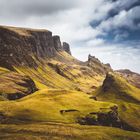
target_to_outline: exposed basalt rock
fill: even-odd
[[[57,51],[66,51],[62,48],[64,47],[61,45],[60,37],[58,36],[52,36],[52,32],[51,32],[47,30],[40,30],[26,29],[22,28],[8,27],[0,26],[0,66],[3,67],[13,70],[13,65],[23,66],[27,66],[35,68],[37,67],[37,64],[34,58],[50,58],[54,56],[56,56]]]
[[[61,44],[60,37],[58,36],[53,36],[53,40],[55,49],[58,51],[62,51],[63,50],[63,46]]]
[[[5,73],[0,75],[0,97],[1,97],[6,100],[14,100],[19,99],[30,94],[35,92],[36,91],[37,91],[36,85],[35,84],[31,78],[27,76],[12,72],[8,72],[10,73]]]
[[[101,63],[99,59],[94,56],[92,56],[89,54],[88,58],[87,65],[92,68],[92,69],[98,73],[99,73],[104,75],[111,71],[113,71],[111,67],[105,64]]]
[[[108,74],[107,74],[102,86],[103,91],[106,92],[111,88],[112,88],[112,86],[115,80],[113,76],[114,75]],[[115,88],[115,87],[114,86],[114,88]]]
[[[105,64],[108,68],[112,69],[110,64],[108,63],[106,64]]]
[[[114,106],[110,108],[109,111],[105,112],[93,112],[89,114],[83,118],[82,118],[77,121],[81,124],[92,125],[98,125],[107,126],[120,127],[121,129],[122,125],[121,127],[121,122],[118,115],[118,107],[116,106]],[[106,107],[105,109],[107,109]]]
[[[78,118],[77,121],[79,123],[82,125],[92,125],[107,126],[120,128],[125,130],[134,131],[136,131],[133,128],[124,122],[119,118],[118,109],[118,107],[116,106],[114,106],[110,108],[109,111],[105,112],[93,112],[89,114],[84,117]],[[108,109],[106,108],[105,108],[103,109]]]
[[[68,43],[64,42],[63,43],[63,48],[67,53],[71,55],[70,47]]]

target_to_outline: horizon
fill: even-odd
[[[0,17],[1,19],[0,24],[2,25],[20,27],[46,29],[52,32],[52,33],[61,37],[62,41],[69,42],[73,56],[80,60],[85,61],[87,60],[88,54],[90,54],[100,59],[104,63],[110,63],[113,69],[129,69],[135,72],[140,73],[140,37],[140,15],[136,13],[140,13],[140,4],[139,0],[133,0],[135,1],[127,0],[93,0],[95,1],[87,0],[86,2],[82,0],[74,0],[67,2],[63,0],[57,0],[47,1],[43,0],[39,1],[33,0],[29,1],[21,0],[22,1],[14,0],[11,3],[6,0],[0,0]]]

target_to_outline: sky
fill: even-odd
[[[69,42],[73,56],[83,61],[87,61],[88,54],[95,56],[100,59],[104,63],[110,63],[113,69],[129,69],[136,72],[140,73],[140,0],[0,0],[0,25],[7,25],[12,26],[25,27],[47,29],[51,31],[56,35],[60,35],[62,41]]]

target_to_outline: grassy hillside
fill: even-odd
[[[111,73],[107,75],[102,86],[99,90],[99,94],[97,95],[100,95],[106,99],[111,99],[111,100],[115,99],[116,101],[116,99],[128,102],[136,103],[140,103],[140,89],[137,88],[127,82],[127,80],[122,77],[121,77],[118,75],[112,73],[111,75]]]
[[[22,97],[26,96],[36,91],[37,89],[34,82],[33,81],[29,76],[10,71],[8,69],[2,68],[0,66],[0,100],[13,100],[18,99]]]
[[[36,30],[20,28],[6,27],[0,26],[0,96],[0,140],[20,140],[44,140],[49,139],[61,140],[65,139],[76,140],[140,140],[140,120],[139,122],[140,114],[140,90],[129,83],[123,78],[113,72],[110,65],[101,63],[98,59],[93,56],[89,55],[87,62],[81,62],[66,52],[64,47],[61,42],[59,36],[53,36],[51,31],[45,30]],[[108,72],[112,72],[114,74],[108,74],[105,79],[105,76]],[[67,44],[68,49],[70,52],[68,43]]]
[[[109,108],[114,105],[114,104],[106,102],[101,102],[95,101],[92,99],[90,99],[90,96],[84,93],[75,91],[59,90],[40,90],[33,94],[23,98],[19,100],[10,102],[11,101],[0,102],[0,112],[2,112],[7,119],[6,120],[13,118],[19,120],[27,121],[25,120],[34,121],[44,121],[63,122],[74,123],[76,122],[78,117],[87,115],[91,112],[97,112],[101,110],[99,109],[104,107],[108,109]]]
[[[82,91],[88,93],[92,92],[93,91],[99,86],[101,85],[105,76],[106,75],[100,74],[98,73],[91,68],[87,66],[87,64],[83,62],[80,62],[73,57],[68,54],[64,52],[61,52],[57,54],[57,57],[52,58],[54,59],[45,60],[41,60],[43,59],[38,60],[34,58],[38,66],[37,68],[23,67],[15,67],[16,71],[19,73],[27,75],[31,77],[34,81],[39,89],[49,88],[64,89],[68,89]]]
[[[88,140],[86,139],[91,140],[140,140],[140,135],[139,133],[126,131],[119,129],[109,127],[93,126],[83,126],[70,124],[50,123],[35,123],[37,124],[33,124],[15,125],[1,125],[0,128],[0,139],[3,140],[20,140],[18,139],[27,140]]]
[[[121,70],[117,70],[116,72],[122,76],[126,79],[127,79],[128,82],[132,84],[138,88],[140,88],[140,74],[133,72],[127,69],[123,69]]]
[[[111,73],[107,75],[106,80],[105,78],[103,85],[93,94],[97,96],[98,100],[112,102],[112,103],[116,103],[119,107],[119,111],[120,117],[124,122],[131,126],[136,130],[140,131],[140,123],[139,119],[140,115],[140,89],[137,88],[128,83],[124,78],[119,76],[120,75],[112,74]]]

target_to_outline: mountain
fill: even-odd
[[[31,67],[36,68],[38,65],[35,60],[35,59],[44,58],[42,59],[49,58],[50,58],[56,55],[57,53],[57,51],[67,50],[69,48],[65,49],[67,46],[68,48],[68,44],[64,43],[64,48],[63,47],[61,44],[59,36],[52,36],[52,32],[45,30],[38,30],[19,28],[9,27],[5,27],[1,26],[0,29],[0,43],[2,47],[0,49],[0,55],[1,57],[0,66],[13,70],[14,69],[13,65],[16,66],[27,66]]]
[[[115,71],[126,79],[128,80],[128,82],[139,88],[140,88],[140,74],[133,72],[127,69],[124,69],[120,70]]]
[[[47,30],[40,30],[20,28],[0,26],[0,63],[0,67],[19,73],[23,75],[28,76],[34,81],[38,89],[41,89],[45,87],[52,88],[73,89],[77,89],[82,91],[89,92],[93,91],[97,86],[101,84],[106,73],[112,69],[106,65],[102,64],[98,59],[89,55],[88,62],[82,62],[74,58],[71,54],[69,44],[65,42],[61,43],[59,36],[52,36],[51,32]],[[94,81],[93,79],[94,76]]]
[[[109,64],[104,64],[96,57],[89,55],[86,62],[80,61],[73,57],[69,44],[65,42],[61,42],[59,35],[52,35],[52,32],[44,29],[34,29],[14,27],[4,26],[0,26],[0,127],[0,139],[10,140],[14,138],[15,140],[22,139],[32,140],[33,139],[72,139],[81,140],[87,139],[106,140],[110,139],[117,140],[121,139],[122,140],[128,139],[133,140],[140,140],[140,134],[139,112],[140,108],[140,93],[139,84],[138,74],[121,71],[114,71]]]
[[[121,120],[127,124],[127,127],[130,127],[137,131],[140,131],[140,123],[139,118],[140,114],[139,109],[140,111],[140,89],[135,87],[136,86],[131,85],[127,80],[128,79],[124,79],[124,77],[117,74],[112,73],[108,73],[104,81],[102,86],[98,88],[94,94],[99,101],[104,101],[116,103],[119,107],[119,115]]]

